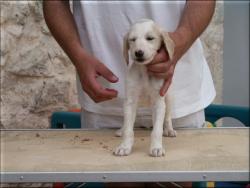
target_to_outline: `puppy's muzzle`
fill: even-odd
[[[136,51],[135,52],[135,56],[137,61],[139,62],[143,62],[144,60],[144,52],[142,50],[138,50]]]

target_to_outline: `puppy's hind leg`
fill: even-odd
[[[171,99],[170,95],[167,93],[165,97],[166,108],[165,115],[165,120],[164,125],[163,136],[170,137],[176,137],[177,135],[177,133],[173,128],[172,124],[171,111],[170,107]]]
[[[120,137],[122,136],[123,131],[123,127],[122,127],[115,132],[115,136]]]

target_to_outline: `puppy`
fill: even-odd
[[[145,65],[149,64],[163,44],[168,52],[170,59],[172,59],[174,51],[174,43],[169,37],[167,32],[165,32],[151,20],[144,19],[134,23],[124,38],[124,56],[128,66],[126,81],[126,97],[124,103],[124,124],[118,135],[122,134],[122,143],[114,150],[114,155],[121,156],[130,155],[134,141],[134,136],[133,127],[135,122],[138,99],[143,88],[150,94],[152,110],[153,129],[151,135],[151,143],[149,153],[151,156],[158,157],[165,155],[165,151],[162,145],[162,135],[167,136],[176,136],[176,132],[173,130],[169,107],[170,101],[170,97],[168,93],[163,97],[159,95],[160,88],[162,87],[164,80],[152,77],[147,74],[147,69]],[[132,65],[129,60],[129,59],[132,59]]]

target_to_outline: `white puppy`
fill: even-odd
[[[174,51],[174,43],[169,37],[167,32],[165,32],[151,20],[144,19],[134,23],[124,38],[124,54],[128,67],[126,81],[126,97],[124,103],[124,124],[121,130],[122,139],[122,143],[115,149],[114,154],[118,156],[130,155],[134,141],[134,136],[133,127],[135,122],[138,99],[143,88],[146,88],[150,95],[152,108],[153,129],[151,135],[151,144],[149,152],[151,156],[157,157],[165,155],[165,151],[162,145],[162,135],[167,136],[176,136],[176,132],[173,130],[169,107],[170,99],[168,92],[164,97],[159,95],[160,88],[162,87],[164,80],[152,77],[147,74],[147,70],[145,65],[149,64],[163,44],[168,52],[170,59],[172,59]],[[131,65],[129,61],[129,57],[133,60]]]

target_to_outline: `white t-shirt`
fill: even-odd
[[[178,24],[185,5],[185,1],[100,1],[73,1],[73,12],[82,44],[86,50],[92,54],[108,67],[115,75],[119,77],[119,82],[115,83],[110,83],[102,79],[99,80],[104,86],[118,90],[118,97],[112,100],[96,104],[82,89],[78,77],[77,80],[77,85],[79,93],[79,98],[81,105],[86,111],[110,115],[123,115],[123,104],[126,66],[122,52],[123,41],[123,37],[127,32],[131,24],[139,19],[146,18],[153,20],[167,31],[174,31]],[[198,111],[208,106],[213,100],[215,96],[215,91],[210,71],[204,56],[203,49],[200,41],[198,38],[187,52],[179,61],[176,66],[171,87],[171,92],[174,97],[171,106],[172,118],[179,118]],[[149,107],[143,107],[138,109],[138,115],[148,115],[152,112]]]

